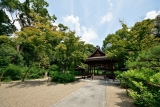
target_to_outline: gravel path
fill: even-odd
[[[83,81],[65,84],[63,84],[47,83],[46,81],[40,80],[33,81],[17,82],[2,83],[0,87],[0,107],[50,107],[60,101],[67,96],[71,94],[77,90],[87,85],[89,83],[87,82],[83,82]],[[107,83],[106,88],[106,95],[107,107],[135,107],[133,104],[132,100],[126,95],[125,89],[121,89],[118,85],[111,83]]]
[[[137,107],[133,104],[133,100],[128,96],[127,97],[126,90],[122,88],[120,88],[119,84],[115,83],[111,81],[112,82],[108,82],[107,84],[106,91],[107,96],[106,94],[107,98],[106,96],[107,103],[107,107]]]
[[[26,81],[24,82],[15,82],[5,83],[1,84],[0,89],[0,107],[49,107],[53,105],[65,97],[69,95],[87,84],[87,82],[77,82],[66,84],[61,84],[49,83],[42,81]]]

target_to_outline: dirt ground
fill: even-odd
[[[106,92],[107,96],[106,94],[107,98],[106,97],[107,102],[107,107],[136,107],[134,104],[132,99],[128,96],[127,95],[126,91],[125,89],[120,87],[119,84],[109,83],[107,83]]]
[[[47,83],[46,81],[40,81],[36,80],[38,81],[34,81],[16,82],[2,83],[0,87],[0,107],[49,107],[53,105],[64,98],[87,84],[87,82],[77,82],[65,84],[60,84],[50,83],[52,82]]]
[[[67,96],[84,86],[88,84],[88,82],[79,81],[73,82],[75,83],[62,84],[58,84],[50,82],[46,82],[46,80],[32,80],[34,81],[15,82],[1,83],[0,90],[0,107],[49,107],[53,105]],[[106,95],[107,107],[136,107],[133,105],[133,101],[127,96],[125,89],[120,88],[119,85],[112,83],[107,83],[106,88]]]

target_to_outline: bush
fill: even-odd
[[[116,77],[116,78],[120,80],[121,78],[121,73],[122,75],[123,71],[117,71],[119,70],[115,71],[114,73]]]
[[[4,78],[3,79],[4,82],[8,82],[12,81],[10,77],[11,76],[8,76]]]
[[[82,75],[81,71],[74,71],[74,75],[77,76],[78,76]]]
[[[150,82],[154,83],[155,84],[160,84],[160,72],[158,73],[157,73],[150,77]]]
[[[54,64],[49,67],[49,71],[52,71],[50,72],[54,71],[58,71],[59,69],[57,65]]]
[[[141,107],[158,107],[160,104],[160,90],[158,88],[150,86],[149,90],[148,87],[144,84],[141,82],[132,81],[134,85],[136,88],[135,88],[129,92],[130,96],[134,99],[135,103],[136,104]],[[137,90],[135,90],[135,89],[139,89]]]
[[[122,76],[125,77],[138,81],[140,81],[149,82],[149,78],[156,73],[154,72],[156,71],[146,68],[144,68],[140,70],[138,69],[132,70],[128,70],[128,71],[123,73]]]
[[[29,71],[27,78],[29,79],[33,79],[42,78],[44,76],[45,70],[36,66],[33,66]]]
[[[128,70],[128,71],[121,74],[122,77],[126,78],[126,82],[125,83],[131,88],[129,94],[135,101],[135,105],[136,104],[141,107],[158,107],[156,106],[160,105],[160,90],[159,88],[152,85],[148,85],[153,83],[156,84],[160,84],[160,73],[157,73],[153,70],[147,68],[143,68],[143,69]]]
[[[21,79],[22,71],[21,67],[11,64],[7,67],[7,68],[5,72],[4,73],[4,77],[3,75],[4,78],[4,82],[5,80],[5,79],[10,80],[20,80]]]
[[[51,75],[52,81],[60,83],[64,83],[73,82],[75,81],[75,78],[74,74],[70,73],[64,73],[56,72],[52,72]]]

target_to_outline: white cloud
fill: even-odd
[[[110,22],[113,18],[113,14],[110,12],[109,11],[106,15],[101,17],[101,21],[100,24],[102,24],[106,22]]]
[[[156,12],[157,11],[151,11],[147,13],[145,18],[143,19],[154,19],[159,13],[160,15],[160,11]]]
[[[26,0],[18,0],[22,3]]]
[[[77,16],[69,15],[71,16],[67,16],[63,18],[63,20],[65,24],[66,25],[72,30],[76,31],[76,34],[79,36],[81,36],[81,39],[87,43],[93,43],[90,41],[93,41],[99,38],[98,37],[98,36],[95,30],[91,28],[88,28],[84,26],[81,26],[79,21],[79,17]]]
[[[82,40],[87,41],[85,42],[90,43],[93,39],[93,41],[97,39],[98,39],[98,35],[97,34],[93,29],[84,27],[81,27],[82,31]]]
[[[68,27],[73,30],[73,29],[79,34],[81,32],[80,28],[79,17],[77,16],[74,17],[72,14],[71,16],[67,16],[63,18],[63,20]]]
[[[109,6],[109,10],[110,10],[114,9],[112,8],[113,6],[113,2],[112,4],[111,0],[108,0]]]
[[[16,16],[14,12],[11,17],[11,12],[10,14],[7,10],[6,13],[9,18],[12,22],[10,23],[13,23],[13,20],[17,19],[16,18]],[[21,28],[21,27],[18,21],[15,21],[14,24],[18,30],[18,32]]]
[[[108,1],[111,8],[113,5],[113,3],[109,0]]]

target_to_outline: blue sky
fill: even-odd
[[[109,34],[115,33],[117,30],[121,28],[121,23],[120,25],[119,20],[122,20],[128,27],[132,27],[136,22],[141,21],[148,18],[152,19],[156,17],[160,12],[160,0],[46,0],[49,4],[48,10],[50,14],[51,15],[55,14],[57,18],[56,22],[55,23],[57,26],[60,22],[61,23],[69,27],[71,31],[72,30],[76,31],[76,35],[81,36],[81,39],[87,43],[90,43],[94,45],[94,46],[98,45],[101,47],[105,38]],[[22,2],[25,0],[19,0]]]
[[[115,33],[115,30],[116,31],[121,28],[121,23],[120,25],[119,20],[123,20],[129,27],[133,26],[136,22],[141,21],[144,19],[149,18],[155,18],[155,16],[159,13],[160,15],[160,8],[159,3],[160,5],[160,0],[48,0],[46,1],[50,4],[49,5],[48,9],[50,14],[55,14],[57,18],[56,23],[61,23],[67,26],[72,30],[76,31],[77,35],[82,37],[82,40],[86,41],[86,43],[91,43],[96,46],[97,45],[102,46],[103,41],[108,34]]]

